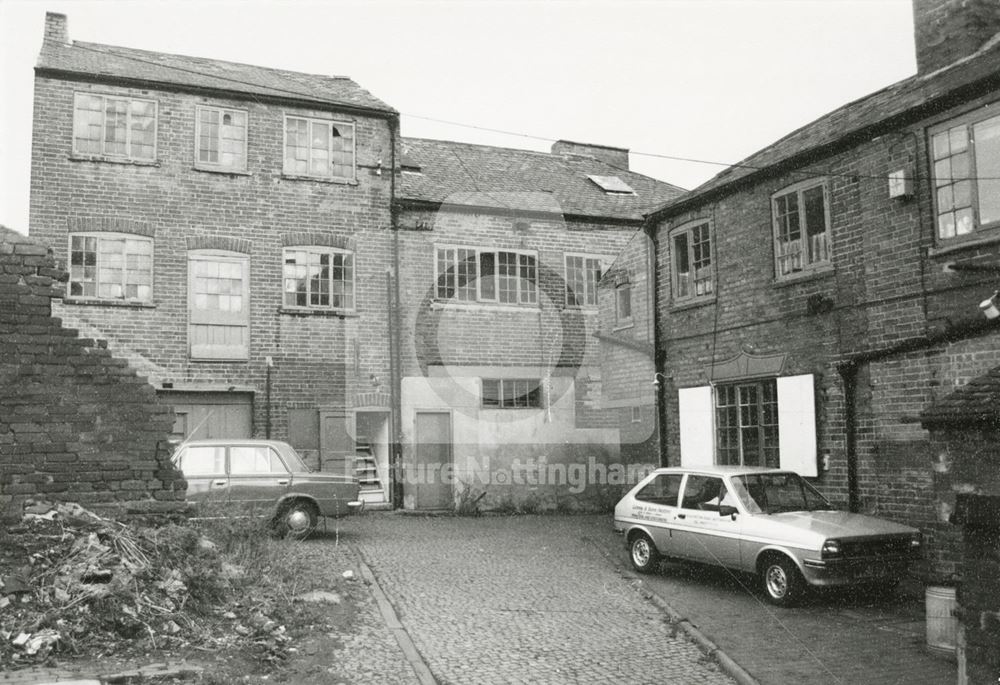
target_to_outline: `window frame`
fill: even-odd
[[[741,380],[717,384],[713,389],[715,436],[715,463],[721,465],[754,466],[777,468],[781,466],[780,451],[780,430],[778,410],[777,378],[764,378],[763,379]],[[747,463],[744,443],[745,431],[755,429],[761,462],[757,463]],[[723,439],[724,431],[736,431],[736,445],[730,446]],[[722,404],[723,394],[734,391],[736,403]],[[723,420],[725,413],[735,413],[735,424]],[[752,410],[755,423],[746,420],[744,409]],[[752,404],[744,398],[752,392],[756,394],[756,401]],[[736,461],[725,458],[734,452],[737,457]],[[768,406],[771,406],[771,422],[767,421]],[[769,439],[768,430],[773,432]]]
[[[538,255],[536,251],[515,249],[489,248],[478,248],[465,245],[445,244],[435,244],[434,249],[434,299],[438,302],[465,304],[482,304],[506,307],[538,308],[540,300]],[[510,274],[504,275],[500,273],[501,263],[500,254],[516,255],[514,283],[516,287],[516,301],[502,301],[501,296],[503,290],[501,278],[513,278]],[[492,255],[491,273],[492,281],[492,295],[483,295],[483,286],[487,281],[484,277],[482,255]],[[441,281],[450,274],[442,273],[441,267],[445,261],[449,261],[454,284]],[[533,279],[523,277],[524,259],[531,259],[531,264],[527,266],[533,274]],[[530,292],[520,286],[525,279],[535,286]],[[475,264],[473,271],[468,270],[469,252],[474,256]],[[454,252],[452,259],[442,260],[442,252]],[[466,294],[473,293],[472,299],[459,297],[463,290]],[[460,286],[458,279],[464,275],[466,282]],[[474,287],[469,285],[470,274],[475,283]],[[450,287],[453,291],[451,295],[446,294]],[[460,259],[462,252],[466,255],[464,259]],[[462,264],[467,265],[463,273]]]
[[[155,164],[158,157],[158,101],[154,99],[124,95],[83,91],[74,91],[72,115],[71,149],[73,157],[103,161],[131,162],[141,164]],[[79,138],[77,134],[78,118],[78,101],[84,97],[100,98],[102,101],[100,130],[100,152],[80,150],[77,142]],[[132,154],[133,141],[132,110],[131,105],[134,101],[152,104],[152,137],[151,154],[148,158]],[[107,151],[107,103],[109,99],[126,102],[125,141],[125,153],[121,154]]]
[[[809,179],[789,185],[772,194],[770,199],[773,255],[775,279],[781,281],[799,278],[811,274],[831,270],[833,266],[833,239],[830,206],[830,195],[828,179],[824,178]],[[779,244],[779,237],[781,233],[780,218],[791,214],[779,215],[779,200],[793,194],[795,195],[799,236],[797,240],[799,248],[798,254],[807,258],[811,251],[810,239],[815,235],[824,235],[825,257],[816,259],[808,263],[800,263],[800,267],[786,273],[782,273],[782,259],[789,255],[783,254]],[[810,235],[808,221],[808,211],[806,207],[805,193],[816,188],[822,188],[824,230],[820,233]],[[789,245],[793,241],[786,241]]]
[[[669,231],[668,236],[671,264],[671,289],[672,299],[675,304],[685,304],[696,302],[711,301],[715,298],[716,282],[715,247],[713,222],[707,218],[699,218],[685,222]],[[707,234],[707,253],[708,261],[704,268],[709,270],[706,278],[699,280],[695,246],[704,243],[694,241],[694,232],[704,227]],[[682,286],[677,239],[685,236],[686,243],[685,258],[688,269],[682,273],[689,274]],[[707,286],[704,292],[698,294],[697,287],[698,281],[704,281]]]
[[[599,291],[598,286],[605,271],[605,265],[609,260],[599,255],[584,253],[569,252],[564,254],[563,265],[564,295],[564,303],[567,308],[593,310],[598,307],[599,299]],[[578,302],[571,302],[570,269],[569,259],[582,259],[582,270],[584,291],[582,303]],[[592,279],[588,277],[593,273],[589,262],[596,262],[597,266],[596,276]]]
[[[494,378],[482,377],[480,381],[480,409],[491,410],[542,409],[543,405],[542,378]],[[487,383],[496,384],[495,403],[487,403]],[[511,398],[515,403],[508,405],[504,403],[508,400],[505,384],[513,384]],[[528,384],[527,391],[517,395],[518,384]],[[515,402],[521,398],[526,398],[526,403],[520,404]]]
[[[152,304],[154,299],[155,271],[155,241],[150,237],[131,233],[98,231],[76,231],[69,233],[67,239],[68,268],[69,276],[67,284],[67,300],[96,301],[112,303]],[[101,295],[101,277],[102,267],[100,263],[101,252],[101,241],[119,240],[124,241],[127,249],[128,241],[137,241],[149,245],[148,258],[149,262],[148,273],[149,297],[127,297],[128,281],[128,249],[122,252],[121,281],[117,284],[122,288],[122,297],[109,297]],[[93,267],[96,271],[94,280],[95,294],[73,294],[73,286],[89,282],[73,278],[74,266],[74,252],[87,252],[73,249],[74,238],[93,238],[97,240]],[[131,284],[141,287],[142,283]],[[86,263],[78,266],[87,267]]]
[[[1000,115],[991,107],[982,107],[927,128],[926,140],[932,204],[934,211],[934,239],[936,245],[947,246],[980,240],[988,236],[997,237],[1000,232],[1000,217],[988,223],[983,223],[980,198],[991,193],[982,191],[979,183],[990,182],[1000,187],[1000,181],[990,179],[998,174],[987,172],[988,178],[980,179],[980,167],[978,147],[975,137],[975,127],[996,119],[1000,125]],[[946,186],[953,188],[963,181],[954,181],[955,177],[968,182],[969,206],[972,225],[967,233],[959,234],[956,220],[952,236],[941,237],[941,190]],[[950,176],[952,183],[938,184],[938,163],[949,159],[949,173],[954,174],[951,164],[954,154],[938,159],[935,148],[935,137],[959,128],[964,129],[965,146],[963,150],[968,155],[967,168],[964,176]]]
[[[197,104],[195,110],[194,159],[195,168],[202,170],[226,172],[231,173],[246,173],[248,166],[248,145],[249,111],[241,108],[207,104]],[[242,145],[242,166],[237,166],[222,164],[222,117],[227,113],[241,113],[244,118]],[[220,113],[216,143],[220,161],[216,162],[205,161],[201,160],[202,122],[202,111],[214,111]]]
[[[626,327],[633,324],[632,291],[632,285],[629,279],[615,285],[614,292],[614,300],[615,320],[617,327]],[[622,314],[623,306],[623,301],[627,304],[628,314]]]
[[[188,358],[193,361],[249,361],[249,356],[251,325],[250,310],[250,254],[214,249],[197,249],[187,251],[187,284]],[[237,263],[241,264],[241,307],[239,314],[225,313],[219,309],[196,309],[195,268],[196,262],[210,262],[232,264]],[[244,331],[242,344],[213,346],[209,343],[198,345],[195,340],[195,331],[198,326],[208,327],[212,326],[238,328]]]
[[[354,183],[357,179],[357,130],[354,122],[321,117],[286,113],[283,118],[282,159],[282,175],[286,177],[313,179],[339,182]],[[312,139],[313,124],[321,124],[336,128],[349,128],[351,132],[350,168],[351,172],[349,176],[340,176],[333,173],[333,169],[336,165],[332,163],[334,152],[332,145],[334,139],[341,136],[330,136],[327,150],[330,173],[324,174],[312,172],[312,145],[307,146],[310,155],[306,161],[307,170],[303,172],[289,169],[288,160],[289,136],[289,124],[290,120],[301,120],[306,122],[308,127],[308,137]]]
[[[355,251],[348,249],[317,245],[292,245],[283,247],[282,252],[282,296],[281,305],[283,309],[305,312],[357,312],[357,264]],[[289,304],[286,299],[290,292],[287,288],[290,279],[286,272],[288,252],[304,252],[312,254],[325,255],[332,257],[336,255],[351,258],[349,267],[342,265],[338,268],[345,270],[349,268],[351,274],[349,285],[350,306],[334,306],[333,284],[335,282],[331,274],[329,295],[330,305],[315,305],[308,303],[304,305],[294,304]],[[306,291],[307,300],[312,300],[313,291]],[[328,266],[332,271],[336,268],[332,263]],[[311,283],[312,279],[307,277],[307,283]],[[342,278],[340,283],[348,283]],[[347,290],[346,285],[343,290]]]

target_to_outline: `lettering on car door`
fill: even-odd
[[[677,517],[678,535],[674,543],[680,548],[677,555],[702,562],[731,567],[739,566],[740,556],[739,541],[740,519],[736,516],[720,516],[720,504],[735,506],[735,498],[729,492],[723,479],[717,476],[697,475],[692,474],[687,476]]]
[[[632,513],[632,518],[644,522],[652,534],[654,543],[661,554],[672,555],[673,539],[673,526],[675,522],[682,474],[658,474],[635,495]]]

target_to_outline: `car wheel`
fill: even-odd
[[[629,546],[629,554],[632,565],[639,573],[652,573],[656,568],[660,559],[660,555],[651,539],[646,534],[638,534],[632,540]]]
[[[318,513],[315,505],[308,501],[298,500],[284,505],[279,513],[276,521],[278,533],[283,537],[302,539],[308,536],[316,527],[318,520]]]
[[[762,584],[767,598],[771,603],[780,606],[790,606],[798,602],[805,589],[805,582],[795,564],[788,558],[784,556],[773,555],[767,559],[763,565],[761,575]]]

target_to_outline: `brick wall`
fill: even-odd
[[[52,246],[58,262],[66,264],[69,231],[105,230],[129,232],[154,237],[154,281],[152,305],[65,302],[56,305],[58,314],[80,329],[99,333],[118,354],[141,360],[155,385],[170,384],[176,390],[241,388],[254,392],[254,433],[262,437],[269,415],[272,438],[286,438],[288,406],[349,406],[358,393],[372,390],[371,377],[389,378],[387,278],[392,264],[390,218],[391,173],[380,173],[393,157],[392,131],[397,122],[376,116],[334,113],[355,124],[357,176],[355,183],[334,183],[286,177],[282,174],[284,114],[330,116],[330,112],[271,101],[67,81],[39,76],[35,85],[30,234]],[[195,247],[236,247],[250,258],[250,347],[246,362],[192,360],[188,352],[188,253]],[[152,166],[71,159],[74,92],[127,94],[157,101],[157,160]],[[282,247],[309,242],[342,246],[354,251],[356,312],[345,317],[283,311]],[[214,173],[194,168],[195,107],[200,104],[235,107],[248,111],[248,173]],[[265,393],[268,356],[273,361],[270,408]]]
[[[154,389],[122,360],[113,356],[103,341],[82,338],[51,315],[51,299],[62,296],[60,283],[68,275],[57,267],[49,248],[0,226],[0,514],[15,515],[17,504],[31,496],[79,502],[87,506],[122,506],[143,511],[168,511],[177,509],[183,501],[186,485],[170,464],[167,443],[173,419],[172,409],[158,401]]]
[[[711,366],[743,352],[786,355],[782,375],[814,374],[818,453],[828,458],[829,470],[821,470],[815,484],[835,502],[845,507],[849,498],[844,385],[837,365],[859,357],[856,395],[858,500],[861,510],[921,527],[930,540],[926,574],[944,573],[955,558],[955,540],[940,520],[933,494],[935,452],[918,420],[920,412],[937,398],[1000,363],[996,334],[947,340],[944,335],[980,319],[977,303],[996,288],[994,276],[985,271],[954,271],[947,266],[956,260],[979,258],[995,260],[996,244],[989,242],[937,250],[926,144],[927,128],[989,101],[985,98],[895,133],[881,136],[792,172],[778,173],[662,223],[656,228],[659,241],[660,333],[670,382],[666,394],[666,443],[669,462],[679,463],[678,388],[707,385]],[[833,247],[831,269],[791,281],[776,280],[770,198],[777,192],[809,176],[827,179]],[[672,305],[669,229],[693,219],[709,219],[713,225],[716,296],[701,305]],[[889,198],[887,174],[899,169],[918,175],[912,197]],[[915,342],[911,351],[891,350]]]

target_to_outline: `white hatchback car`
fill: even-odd
[[[917,529],[874,517],[837,510],[810,484],[794,472],[763,468],[719,466],[700,468],[660,468],[645,478],[615,505],[614,528],[624,535],[633,567],[642,574],[653,571],[662,557],[707,563],[758,574],[768,601],[778,605],[793,605],[809,586],[858,585],[891,589],[905,573],[910,562],[920,554],[922,537]]]

